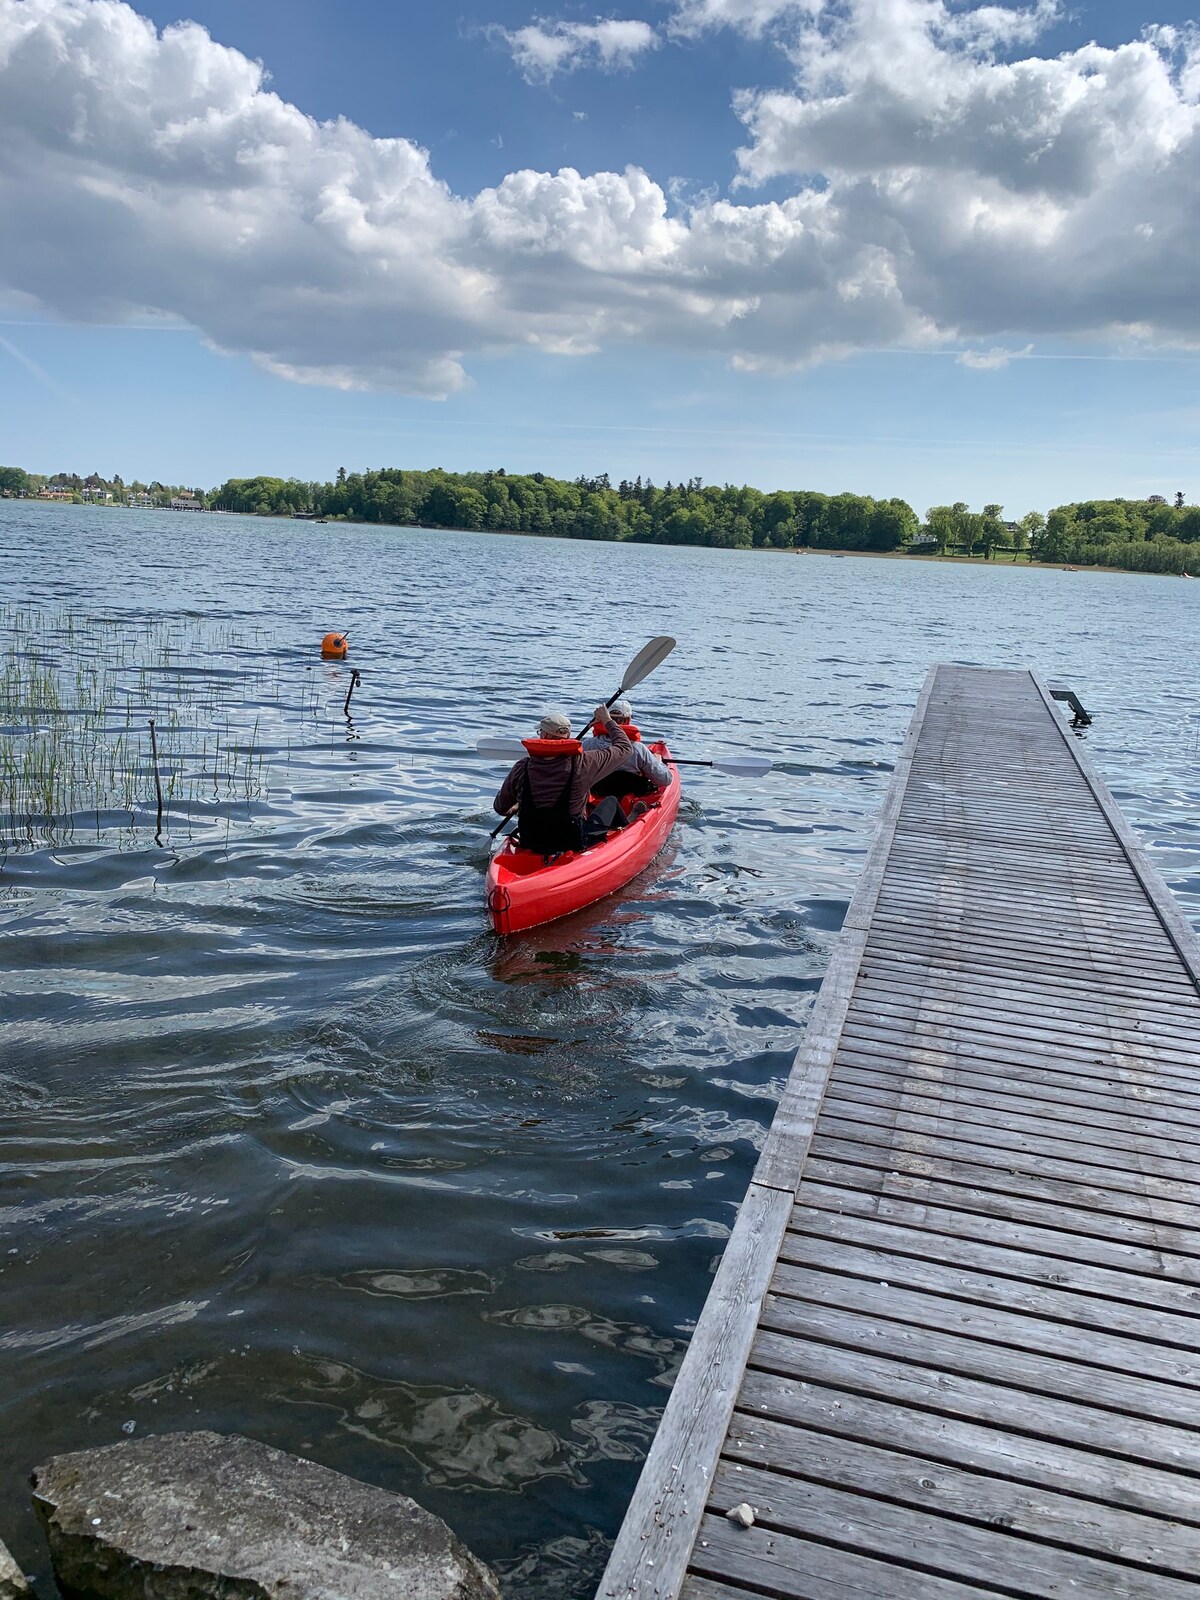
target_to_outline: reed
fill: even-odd
[[[261,742],[259,705],[280,698],[280,666],[254,657],[258,631],[192,617],[94,617],[75,607],[55,610],[0,605],[3,651],[0,655],[0,853],[67,840],[85,822],[99,835],[113,830],[136,837],[155,826],[157,797],[148,722],[155,721],[165,821],[188,831],[232,818],[233,807],[246,812],[268,795],[270,763]],[[317,713],[306,686],[304,712]]]

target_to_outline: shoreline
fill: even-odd
[[[830,550],[814,547],[800,547],[771,553],[782,554],[824,555],[882,560],[900,560],[912,564],[927,562],[941,564],[955,564],[981,567],[1050,572],[1055,571],[1074,573],[1104,573],[1127,577],[1174,578],[1190,578],[1197,575],[1189,573],[1157,572],[1095,564],[1071,565],[1058,560],[1047,562],[1025,558],[1018,561],[1005,558],[999,560],[959,555],[916,555],[906,551]]]
[[[1043,562],[1031,559],[1022,551],[1022,560],[928,553],[919,555],[902,549],[887,550],[839,549],[813,546],[773,547],[729,547],[699,544],[664,545],[634,539],[616,540],[578,539],[552,532],[538,533],[516,529],[461,529],[447,526],[377,522],[358,518],[336,517],[320,520],[275,512],[265,513],[228,511],[222,508],[204,507],[202,513],[310,526],[371,528],[428,533],[461,533],[491,535],[503,537],[556,539],[566,543],[636,545],[659,549],[720,550],[736,554],[783,556],[797,555],[959,565],[1049,572],[1053,571],[1114,574],[1129,577],[1169,578],[1190,577],[1194,575],[1097,565],[1072,566],[1060,561]],[[173,512],[183,514],[179,507],[134,507],[118,504],[42,500],[36,497],[5,496],[0,503],[62,507],[70,504],[75,509]]]
[[[1005,558],[998,560],[960,555],[914,554],[904,551],[838,550],[807,546],[784,550],[774,550],[769,553],[784,555],[794,554],[845,557],[880,560],[899,560],[911,564],[923,563],[954,564],[993,568],[1002,567],[1023,570],[1090,572],[1101,572],[1140,577],[1174,577],[1180,575],[1171,573],[1138,572],[1132,569],[1095,565],[1073,567],[1059,561],[1045,562],[1024,558],[1018,561]]]

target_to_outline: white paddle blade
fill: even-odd
[[[675,648],[676,640],[669,636],[658,636],[650,641],[635,657],[626,671],[621,683],[621,692],[631,689],[648,677]]]
[[[712,763],[714,769],[728,775],[743,777],[760,777],[772,770],[773,762],[767,758],[755,756],[715,758]]]
[[[485,737],[477,741],[476,747],[479,754],[484,757],[514,761],[528,754],[519,739],[513,738]]]

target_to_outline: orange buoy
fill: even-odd
[[[348,636],[344,633],[330,632],[323,637],[321,648],[322,659],[333,660],[342,660],[346,658],[348,651]]]

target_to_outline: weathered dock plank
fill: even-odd
[[[1200,944],[1044,686],[1029,672],[937,667],[925,681],[869,856],[764,1149],[599,1590],[600,1600],[747,1600],[747,1596],[956,1600],[979,1596],[1185,1596],[1200,1582]],[[741,1501],[754,1508],[750,1528],[724,1516]]]

